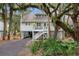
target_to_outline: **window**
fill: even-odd
[[[44,26],[46,26],[46,23],[44,23]]]
[[[24,24],[29,25],[30,25],[29,21],[27,24],[27,22]]]
[[[28,24],[26,23],[25,23],[26,25]]]
[[[41,26],[41,23],[37,23],[37,26]]]

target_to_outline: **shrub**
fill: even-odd
[[[39,41],[40,42],[36,41],[31,43],[33,44],[30,46],[30,48],[31,50],[34,55],[37,51],[38,51],[41,46],[41,43],[43,42]]]
[[[65,56],[70,55],[75,55],[75,50],[77,45],[78,44],[74,41],[63,42],[57,39],[49,38],[45,40],[40,41],[42,40],[35,42],[34,41],[31,47],[31,49],[32,53],[36,53],[38,50],[42,49],[43,51],[43,53],[42,54],[46,56],[51,55],[67,55]]]

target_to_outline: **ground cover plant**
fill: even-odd
[[[77,42],[76,42],[72,40],[64,42],[58,39],[49,38],[45,40],[34,41],[30,47],[32,53],[34,54],[38,54],[38,52],[39,50],[41,54],[47,56],[56,55],[54,56],[58,55],[62,55],[66,56],[75,55],[76,53]]]

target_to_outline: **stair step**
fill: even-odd
[[[46,32],[41,32],[37,33],[34,37],[34,40],[36,40],[40,38],[43,34],[48,33]]]

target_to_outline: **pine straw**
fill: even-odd
[[[35,54],[33,54],[28,46],[30,46],[32,43],[31,39],[30,41],[27,41],[29,42],[25,45],[27,46],[16,55],[21,56],[42,56],[42,49],[38,50]]]
[[[8,40],[0,40],[0,45],[5,44],[6,43],[10,41]]]

